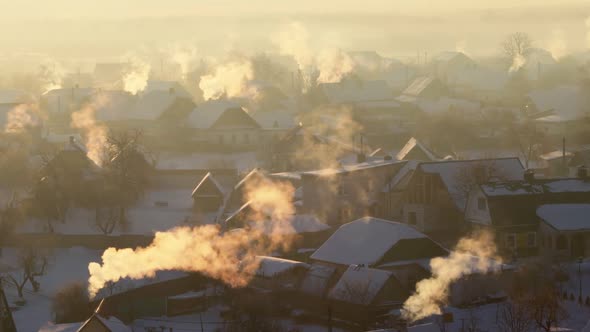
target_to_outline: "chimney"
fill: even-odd
[[[578,178],[585,180],[587,179],[588,174],[588,170],[586,166],[584,165],[583,165],[579,167],[578,166],[577,173]]]
[[[534,182],[535,179],[535,175],[534,170],[530,169],[526,169],[524,172],[524,179],[525,181],[530,183]]]

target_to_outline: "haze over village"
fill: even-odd
[[[383,0],[270,2],[266,1],[109,0],[93,3],[65,0],[46,2],[26,0],[3,3],[0,21],[0,332],[178,332],[299,331],[474,332],[590,331],[590,5],[585,1],[415,1],[404,3]]]

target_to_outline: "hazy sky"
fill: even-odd
[[[555,5],[566,6],[574,4],[583,4],[585,1],[575,0],[443,0],[438,1],[428,0],[413,0],[409,1],[393,0],[299,0],[295,1],[279,0],[126,0],[54,0],[50,1],[40,0],[0,0],[3,9],[0,13],[0,18],[5,19],[42,18],[72,18],[76,17],[107,18],[143,17],[148,16],[156,17],[184,15],[231,15],[252,14],[268,12],[274,13],[354,11],[381,12],[388,11],[414,14],[420,12],[426,14],[432,14],[441,12],[474,9],[502,9],[506,8],[545,5]]]

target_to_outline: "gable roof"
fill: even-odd
[[[132,331],[128,327],[115,317],[111,317],[107,319],[101,316],[97,313],[94,313],[90,318],[83,323],[77,331],[78,332],[84,332],[86,327],[90,325],[92,321],[97,321],[101,325],[108,331],[113,332],[128,332]]]
[[[274,277],[293,270],[296,269],[304,269],[306,270],[310,268],[309,264],[297,261],[274,257],[268,256],[257,256],[256,259],[259,264],[256,274],[257,276],[266,277]]]
[[[373,80],[367,81],[351,79],[346,79],[336,83],[322,83],[318,85],[318,89],[323,93],[328,100],[329,103],[336,104],[351,103],[356,102],[369,101],[390,100],[394,99],[393,92],[384,80]]]
[[[417,239],[426,238],[426,236],[408,225],[371,217],[365,217],[343,225],[318,249],[312,254],[311,259],[321,261],[347,265],[356,264],[360,264],[371,265],[377,263],[385,254],[390,249],[401,240],[406,239]]]
[[[430,76],[422,76],[424,77],[419,77],[413,80],[411,84],[403,91],[402,95],[411,96],[417,97],[420,96],[425,89],[436,80],[434,77]]]
[[[495,172],[505,180],[509,181],[514,180],[520,180],[523,176],[524,168],[519,158],[513,157],[509,158],[486,159],[468,160],[461,160],[420,163],[417,168],[426,173],[434,174],[438,174],[450,195],[457,208],[461,211],[464,211],[467,199],[465,193],[460,192],[460,187],[458,175],[463,169],[479,165],[494,167]]]
[[[369,305],[374,301],[380,290],[384,287],[386,283],[392,276],[392,272],[355,265],[350,265],[329,293],[327,298],[362,305]]]
[[[451,61],[457,59],[473,62],[473,60],[462,52],[456,51],[444,51],[434,56],[432,60],[436,62],[446,62]]]
[[[154,91],[164,92],[175,95],[175,96],[183,98],[192,99],[192,95],[180,84],[176,81],[168,81],[148,80],[145,89],[140,94],[146,94],[150,93]]]
[[[353,172],[366,170],[375,168],[384,167],[395,165],[403,165],[407,161],[377,159],[378,160],[369,160],[361,163],[349,164],[342,165],[337,168],[328,168],[317,170],[301,172],[301,175],[306,176],[330,176],[338,174],[344,174]]]
[[[401,149],[396,156],[396,159],[401,160],[407,160],[407,156],[413,151],[417,149],[428,159],[424,161],[435,161],[441,159],[437,155],[418,140],[412,136],[408,141],[402,149]]]
[[[586,231],[590,229],[590,204],[546,204],[538,207],[536,211],[538,217],[553,228],[559,231]]]
[[[217,181],[209,171],[201,180],[194,189],[191,195],[193,198],[198,197],[209,197],[214,196],[216,197],[224,195],[224,191],[220,184]]]
[[[508,181],[492,183],[488,183],[480,185],[482,192],[488,197],[515,196],[553,194],[576,193],[590,193],[590,182],[586,180],[578,178],[560,179],[536,179],[532,182],[521,180]]]
[[[406,188],[409,183],[411,176],[417,167],[420,162],[415,160],[410,160],[393,176],[389,182],[384,185],[382,192],[386,193],[389,192],[402,191]]]
[[[222,129],[220,128],[229,129],[254,128],[260,128],[260,126],[243,108],[239,107],[232,107],[225,110],[210,127],[210,129]]]
[[[224,99],[219,99],[215,100],[209,100],[198,105],[189,116],[187,120],[189,126],[195,128],[205,129],[210,128],[213,124],[219,117],[224,111],[230,108],[236,108],[241,107],[240,104],[232,100]]]

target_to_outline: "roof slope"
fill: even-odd
[[[243,108],[239,107],[233,107],[225,110],[210,127],[212,129],[227,129],[252,128],[260,128],[260,126]]]
[[[409,155],[412,156],[415,149],[418,149],[421,154],[427,159],[423,161],[435,161],[441,159],[437,155],[418,140],[412,136],[405,145],[396,156],[396,159],[401,160],[415,159],[413,158],[407,158]]]
[[[395,244],[404,239],[413,239],[426,238],[426,236],[407,225],[376,218],[369,217],[365,217],[343,225],[318,249],[314,253],[311,258],[315,260],[347,265],[356,264],[360,264],[371,265],[377,263]]]
[[[539,206],[536,212],[538,217],[555,229],[559,231],[586,231],[590,229],[590,204],[548,204]]]
[[[461,174],[466,169],[480,166],[492,169],[495,174],[498,178],[497,180],[504,180],[508,181],[515,180],[519,180],[523,177],[524,167],[518,158],[515,157],[511,158],[484,159],[472,160],[463,160],[421,163],[417,168],[426,173],[438,174],[448,191],[457,208],[462,211],[464,210],[467,198],[465,193],[461,192]]]
[[[379,292],[384,286],[388,280],[392,277],[392,273],[388,271],[364,267],[355,265],[350,265],[327,296],[331,299],[352,303],[364,305],[371,304]]]
[[[583,179],[575,178],[569,179],[535,179],[533,183],[522,180],[491,183],[487,183],[480,186],[484,194],[489,197],[511,196],[532,195],[553,194],[576,193],[590,193],[590,182]]]

